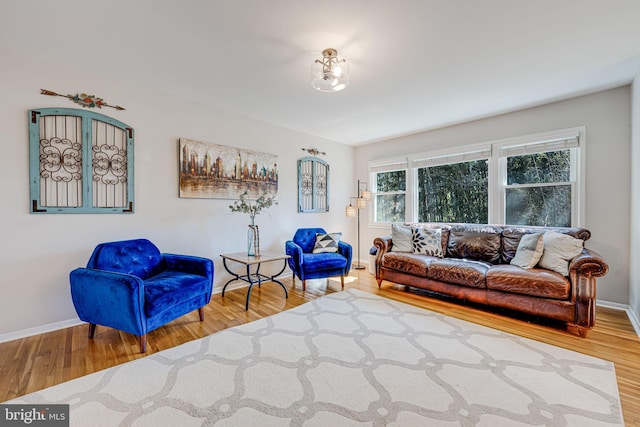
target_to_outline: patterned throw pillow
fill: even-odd
[[[432,229],[417,227],[412,228],[413,236],[413,253],[429,255],[442,258],[444,255],[442,250],[441,235],[441,229]]]
[[[520,241],[515,255],[510,264],[518,266],[522,268],[529,269],[535,267],[538,263],[543,253],[544,246],[543,237],[543,233],[532,233],[523,235]]]
[[[413,252],[413,236],[411,227],[407,225],[392,224],[392,245],[391,252]]]
[[[329,233],[325,234],[317,233],[316,238],[315,245],[312,252],[315,253],[338,252],[338,244],[340,240],[342,233],[338,232],[339,233]]]

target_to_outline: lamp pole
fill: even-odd
[[[360,270],[366,268],[361,264],[360,259],[360,207],[357,207],[357,250],[358,254],[357,259],[357,263],[353,268],[357,270]],[[359,194],[359,189],[358,192]]]
[[[360,209],[366,208],[366,201],[371,199],[371,193],[367,189],[367,182],[361,182],[358,178],[357,183],[357,206],[356,204],[357,212],[357,259],[358,261],[356,266],[353,267],[356,269],[364,269],[365,267],[361,264],[360,259]],[[361,190],[361,185],[365,185],[365,191]]]
[[[360,209],[366,208],[366,201],[371,199],[371,192],[366,189],[366,182],[361,182],[359,179],[357,182],[357,197],[351,197],[350,200],[356,199],[356,206],[349,204],[346,209],[346,215],[352,217],[357,217],[357,263],[353,265],[353,269],[364,269],[365,267],[361,264],[360,259]],[[365,185],[365,189],[363,192],[361,189],[361,185]]]

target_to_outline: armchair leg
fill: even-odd
[[[147,336],[146,334],[139,337],[140,345],[140,353],[146,353],[147,341]]]
[[[306,291],[306,280],[302,280],[302,287],[303,291]]]
[[[89,339],[92,339],[94,337],[96,328],[96,324],[90,323],[89,324],[89,331],[88,335]]]
[[[343,291],[344,289],[344,275],[341,275],[341,285]]]
[[[204,309],[205,308],[201,307],[198,309],[199,317],[200,321],[204,321]]]

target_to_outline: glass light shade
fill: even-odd
[[[314,61],[311,71],[312,75],[311,86],[315,89],[322,92],[337,92],[345,88],[349,83],[349,65],[346,59],[337,56],[337,51],[334,49],[325,49],[323,52],[323,58]]]
[[[356,208],[352,205],[351,204],[346,207],[346,216],[351,217],[355,217],[356,215]]]
[[[356,199],[357,203],[356,202],[357,209],[362,209],[366,207],[366,200],[363,198],[358,198]]]

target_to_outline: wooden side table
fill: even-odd
[[[286,299],[288,296],[288,292],[284,284],[275,278],[283,273],[287,265],[287,260],[291,256],[273,252],[267,252],[257,256],[249,256],[244,252],[224,254],[219,255],[223,258],[223,264],[226,271],[234,277],[225,284],[222,291],[222,297],[224,297],[226,287],[231,283],[237,280],[241,280],[249,283],[245,307],[247,311],[249,307],[250,296],[253,285],[258,284],[259,288],[263,282],[274,282],[279,284],[284,290]],[[270,276],[265,275],[260,273],[260,268],[263,263],[278,261],[283,259],[283,267],[277,274]],[[230,270],[227,262],[229,260],[246,266],[246,274],[239,274]],[[251,266],[257,265],[255,273],[251,273]]]

